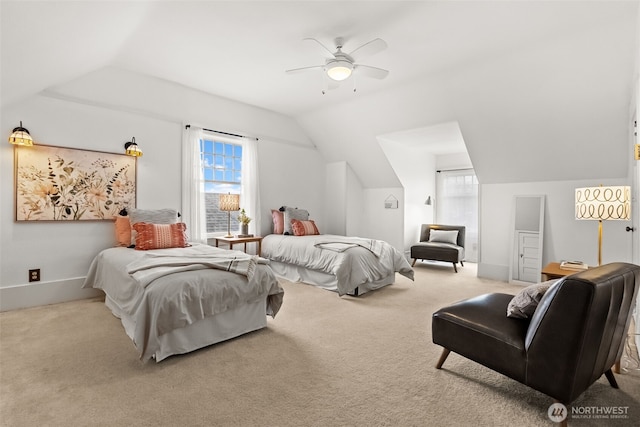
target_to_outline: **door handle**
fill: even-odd
[[[626,229],[627,232],[633,232],[636,230],[634,229],[636,228],[627,226]]]

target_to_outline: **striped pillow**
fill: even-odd
[[[189,246],[185,233],[186,227],[185,223],[167,224],[152,224],[141,222],[132,225],[137,232],[135,240],[135,250],[144,250],[170,248],[185,247]]]
[[[302,221],[293,219],[291,221],[293,232],[295,236],[316,235],[320,234],[318,229],[313,220]]]

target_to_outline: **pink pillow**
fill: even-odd
[[[291,221],[293,231],[295,236],[315,235],[319,235],[320,233],[313,220],[302,221],[293,219]]]
[[[186,226],[184,223],[166,224],[150,224],[142,222],[138,222],[133,225],[133,227],[137,233],[135,240],[135,250],[143,250],[185,247],[190,246],[187,242],[186,233],[185,235]]]
[[[273,226],[273,234],[283,234],[284,232],[284,215],[282,211],[272,209],[271,212],[272,212]]]
[[[125,216],[117,215],[115,218],[115,231],[117,243],[117,246],[127,247],[131,245],[131,227],[129,217]]]

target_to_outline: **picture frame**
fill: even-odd
[[[14,146],[15,222],[44,221],[91,221],[112,220],[124,208],[132,208],[136,206],[137,171],[137,158],[123,154],[38,144],[30,147]]]

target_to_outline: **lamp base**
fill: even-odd
[[[232,234],[228,234],[223,237],[227,238],[232,238],[235,236]]]

